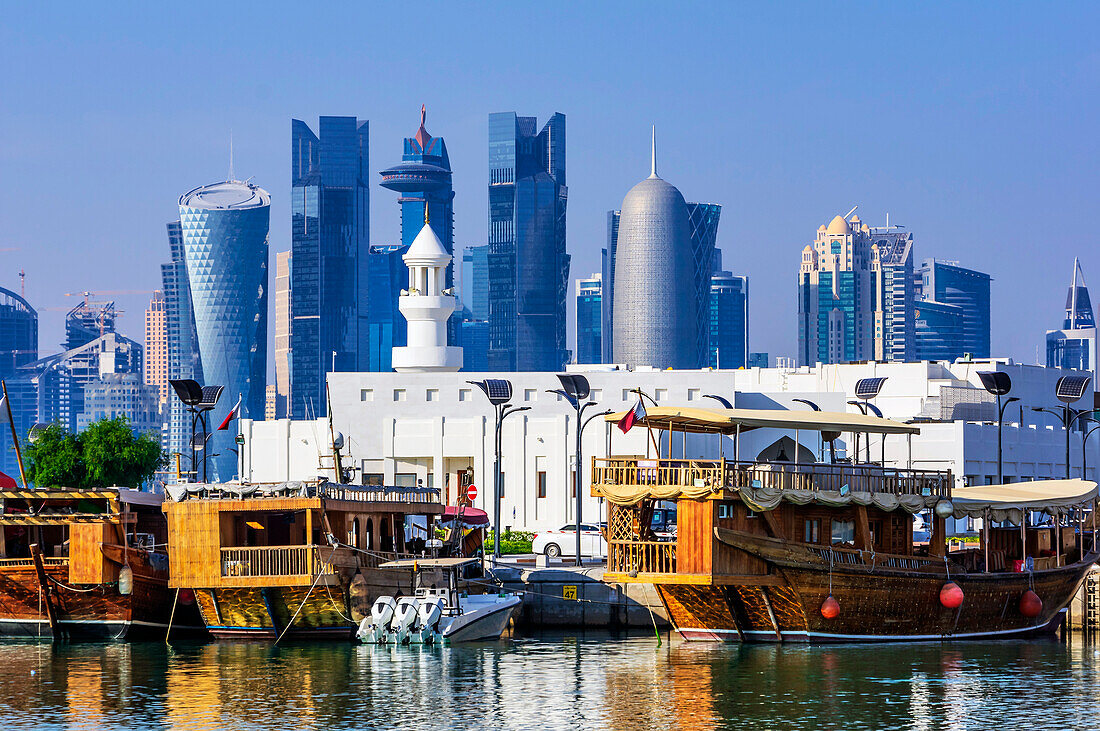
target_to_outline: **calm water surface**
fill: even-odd
[[[542,634],[502,642],[440,648],[392,648],[334,644],[271,646],[267,644],[60,644],[10,642],[0,643],[0,729],[117,729],[568,728],[616,729],[671,728],[947,728],[1092,727],[1100,723],[1100,645],[1055,641],[823,647],[723,646],[667,640],[659,648],[653,636]]]

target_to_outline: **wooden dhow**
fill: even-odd
[[[1093,482],[1066,480],[954,489],[950,472],[897,469],[877,464],[743,461],[736,458],[740,433],[759,428],[820,431],[827,441],[842,432],[912,435],[919,427],[861,414],[654,407],[639,422],[649,430],[734,436],[734,460],[628,456],[593,459],[592,493],[609,502],[607,583],[653,583],[677,632],[687,639],[756,642],[825,642],[992,638],[1024,635],[1051,630],[1097,557],[1094,527],[1097,487]],[[946,551],[945,517],[982,517],[981,549]],[[649,528],[652,512],[659,501],[677,501],[676,539],[659,541]],[[932,512],[933,533],[927,547],[913,546],[913,513]],[[618,421],[625,415],[612,413],[606,420]]]

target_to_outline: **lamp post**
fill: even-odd
[[[202,386],[192,379],[168,380],[180,400],[185,404],[192,415],[191,444],[191,472],[198,480],[198,471],[196,463],[196,451],[202,451],[202,480],[207,482],[207,444],[210,437],[206,417],[209,411],[215,408],[225,386]],[[200,424],[202,428],[201,442],[197,442],[196,428]]]
[[[1100,421],[1090,416],[1085,418],[1084,421],[1090,421],[1097,425],[1087,430],[1082,439],[1082,479],[1087,480],[1087,440],[1092,433],[1100,429]]]
[[[1008,405],[1021,399],[1015,397],[1009,398],[1002,403],[1002,396],[1007,395],[1011,389],[1011,379],[1008,373],[997,371],[992,372],[979,372],[978,375],[985,389],[990,393],[996,396],[998,417],[997,422],[997,450],[998,484],[1004,484],[1003,475],[1003,452],[1002,429],[1004,412]]]
[[[514,407],[509,402],[512,396],[512,386],[509,380],[501,379],[487,379],[483,381],[467,381],[467,383],[478,386],[486,396],[494,408],[495,423],[494,436],[494,472],[493,476],[494,496],[494,563],[500,559],[500,520],[502,489],[501,469],[502,433],[502,424],[507,415],[531,409],[528,407]]]

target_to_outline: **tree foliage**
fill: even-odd
[[[28,444],[25,453],[28,463],[28,479],[39,487],[66,487],[84,489],[114,486],[137,487],[151,479],[164,460],[161,448],[157,440],[147,434],[135,435],[125,417],[96,421],[80,433],[74,433],[57,424],[51,425],[38,434],[34,442]]]

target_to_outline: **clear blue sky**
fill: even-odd
[[[915,235],[917,257],[951,258],[993,274],[993,352],[1032,362],[1046,329],[1058,326],[1074,255],[1081,256],[1086,277],[1100,288],[1100,254],[1095,247],[1100,116],[1100,12],[1096,4],[780,3],[555,3],[262,3],[6,4],[0,45],[0,285],[19,290],[18,269],[27,271],[27,296],[41,311],[41,351],[52,352],[61,338],[63,311],[76,302],[62,293],[84,290],[142,290],[160,287],[159,264],[168,258],[164,224],[175,217],[179,194],[227,175],[229,133],[233,132],[237,177],[252,177],[272,194],[271,253],[289,248],[290,119],[353,114],[371,121],[372,243],[398,239],[397,195],[377,186],[377,171],[399,161],[402,137],[414,133],[421,103],[428,105],[428,130],[446,138],[455,176],[457,246],[483,244],[486,234],[487,114],[510,110],[544,119],[557,110],[567,115],[568,239],[574,278],[598,270],[607,212],[648,172],[649,125],[657,124],[661,174],[689,198],[723,205],[718,239],[728,268],[751,279],[751,349],[794,356],[796,341],[795,279],[801,250],[820,224],[858,204],[863,221],[904,223]],[[147,294],[116,297],[126,311],[119,329],[140,340]]]

